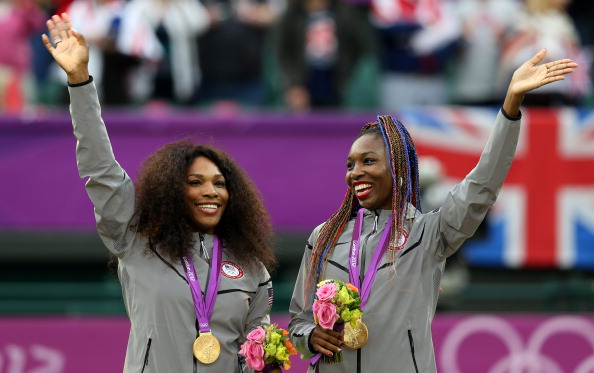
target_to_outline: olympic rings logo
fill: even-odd
[[[476,316],[465,319],[454,326],[448,333],[440,345],[444,346],[440,350],[439,361],[443,372],[452,373],[463,373],[458,364],[457,359],[462,342],[470,336],[477,333],[484,333],[491,334],[501,340],[509,353],[491,365],[484,373],[570,373],[565,370],[554,360],[542,353],[542,347],[548,339],[557,334],[575,334],[589,344],[591,351],[590,355],[578,363],[572,373],[594,373],[594,323],[588,319],[577,316],[558,316],[544,322],[535,329],[529,337],[528,341],[524,343],[523,338],[510,322],[501,317],[491,316]]]

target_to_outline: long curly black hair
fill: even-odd
[[[163,146],[147,158],[142,164],[135,182],[137,204],[136,209],[137,221],[133,228],[139,233],[146,235],[153,248],[173,261],[178,261],[194,244],[192,222],[186,202],[184,184],[188,168],[197,157],[205,157],[215,163],[223,175],[229,194],[229,201],[215,232],[222,240],[226,249],[239,263],[252,267],[260,260],[270,271],[275,267],[276,261],[272,244],[272,227],[269,216],[259,192],[254,184],[237,162],[224,152],[212,146],[195,144],[188,139],[183,139]]]

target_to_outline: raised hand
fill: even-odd
[[[570,59],[563,59],[539,65],[546,55],[546,50],[542,49],[533,57],[520,66],[513,74],[507,93],[503,107],[505,112],[514,117],[518,114],[520,106],[525,94],[542,86],[548,84],[565,79],[565,75],[573,72],[578,65]]]
[[[46,48],[52,55],[61,68],[65,71],[68,76],[68,82],[72,84],[80,83],[89,79],[88,67],[89,55],[89,47],[85,40],[84,36],[78,33],[73,29],[67,13],[62,13],[62,16],[54,15],[51,19],[47,20],[46,24],[54,42],[53,46],[49,38],[46,34],[42,34],[42,40]]]
[[[544,58],[546,54],[546,50],[542,49],[530,60],[521,65],[514,73],[510,85],[511,89],[518,93],[525,93],[550,83],[564,79],[564,75],[571,73],[578,65],[570,59],[564,59],[551,62],[542,65],[538,65]]]

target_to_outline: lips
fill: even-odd
[[[355,192],[356,197],[360,199],[370,194],[374,188],[372,184],[367,182],[357,182],[352,184]]]
[[[207,214],[214,214],[220,209],[220,205],[215,203],[203,203],[201,204],[195,204],[196,208],[200,211]]]

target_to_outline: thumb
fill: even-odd
[[[541,62],[543,60],[546,55],[547,50],[543,48],[530,60],[530,63],[534,66]]]

